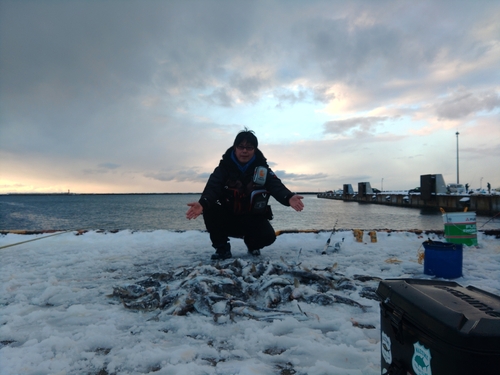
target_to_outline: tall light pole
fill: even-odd
[[[384,178],[382,178],[381,181],[381,191],[383,191],[383,182]]]
[[[456,144],[457,162],[457,184],[459,184],[459,133],[457,130],[456,135]]]

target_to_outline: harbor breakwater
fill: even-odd
[[[500,213],[500,195],[496,194],[487,195],[479,194],[467,195],[445,194],[436,194],[431,196],[430,199],[424,200],[420,193],[413,194],[406,192],[384,192],[373,194],[357,195],[359,194],[347,194],[321,193],[316,196],[319,198],[341,200],[345,202],[352,202],[378,204],[394,206],[417,208],[442,209],[448,212],[455,212],[467,210],[475,212],[480,215],[486,215],[493,216]]]

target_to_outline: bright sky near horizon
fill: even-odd
[[[370,182],[373,187],[391,190],[418,187],[421,174],[442,174],[448,184],[457,180],[457,131],[459,135],[459,180],[475,188],[500,185],[500,1],[275,1],[116,1],[0,1],[0,193],[21,192],[128,193],[167,192],[200,192],[226,149],[244,127],[254,130],[271,167],[291,190],[316,192],[341,188],[346,183]]]

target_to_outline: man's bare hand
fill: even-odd
[[[198,202],[193,202],[186,204],[190,207],[188,210],[186,214],[186,218],[190,220],[192,219],[196,219],[203,211],[203,209],[202,205]]]
[[[302,211],[304,207],[304,205],[302,201],[303,197],[303,196],[298,195],[294,195],[289,199],[289,203],[292,208],[298,212]]]

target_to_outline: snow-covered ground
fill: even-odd
[[[377,280],[355,281],[355,289],[342,289],[334,292],[367,307],[339,303],[324,305],[290,300],[279,307],[294,313],[271,320],[242,314],[215,321],[212,317],[194,312],[179,316],[167,314],[161,309],[146,311],[126,309],[118,297],[110,297],[114,287],[134,283],[152,274],[207,266],[212,251],[207,233],[199,231],[176,232],[166,231],[104,233],[92,231],[80,235],[70,232],[9,247],[4,246],[46,236],[9,234],[0,237],[0,364],[0,375],[38,374],[250,374],[380,374],[379,302],[359,295],[362,288],[377,288]],[[363,242],[356,242],[352,230],[334,233],[327,255],[321,254],[330,232],[281,234],[273,245],[263,250],[261,258],[257,260],[247,255],[242,240],[232,239],[233,257],[241,259],[244,264],[255,262],[284,262],[304,270],[329,268],[350,281],[361,275],[384,278],[432,278],[423,273],[423,265],[418,262],[422,242],[429,237],[434,240],[444,240],[433,234],[417,234],[410,232],[377,232],[377,242],[372,243],[368,234],[364,234]],[[471,285],[500,295],[500,240],[478,232],[478,247],[464,247],[463,260],[463,277],[453,280],[464,286]],[[333,252],[333,244],[344,240],[339,252]]]

